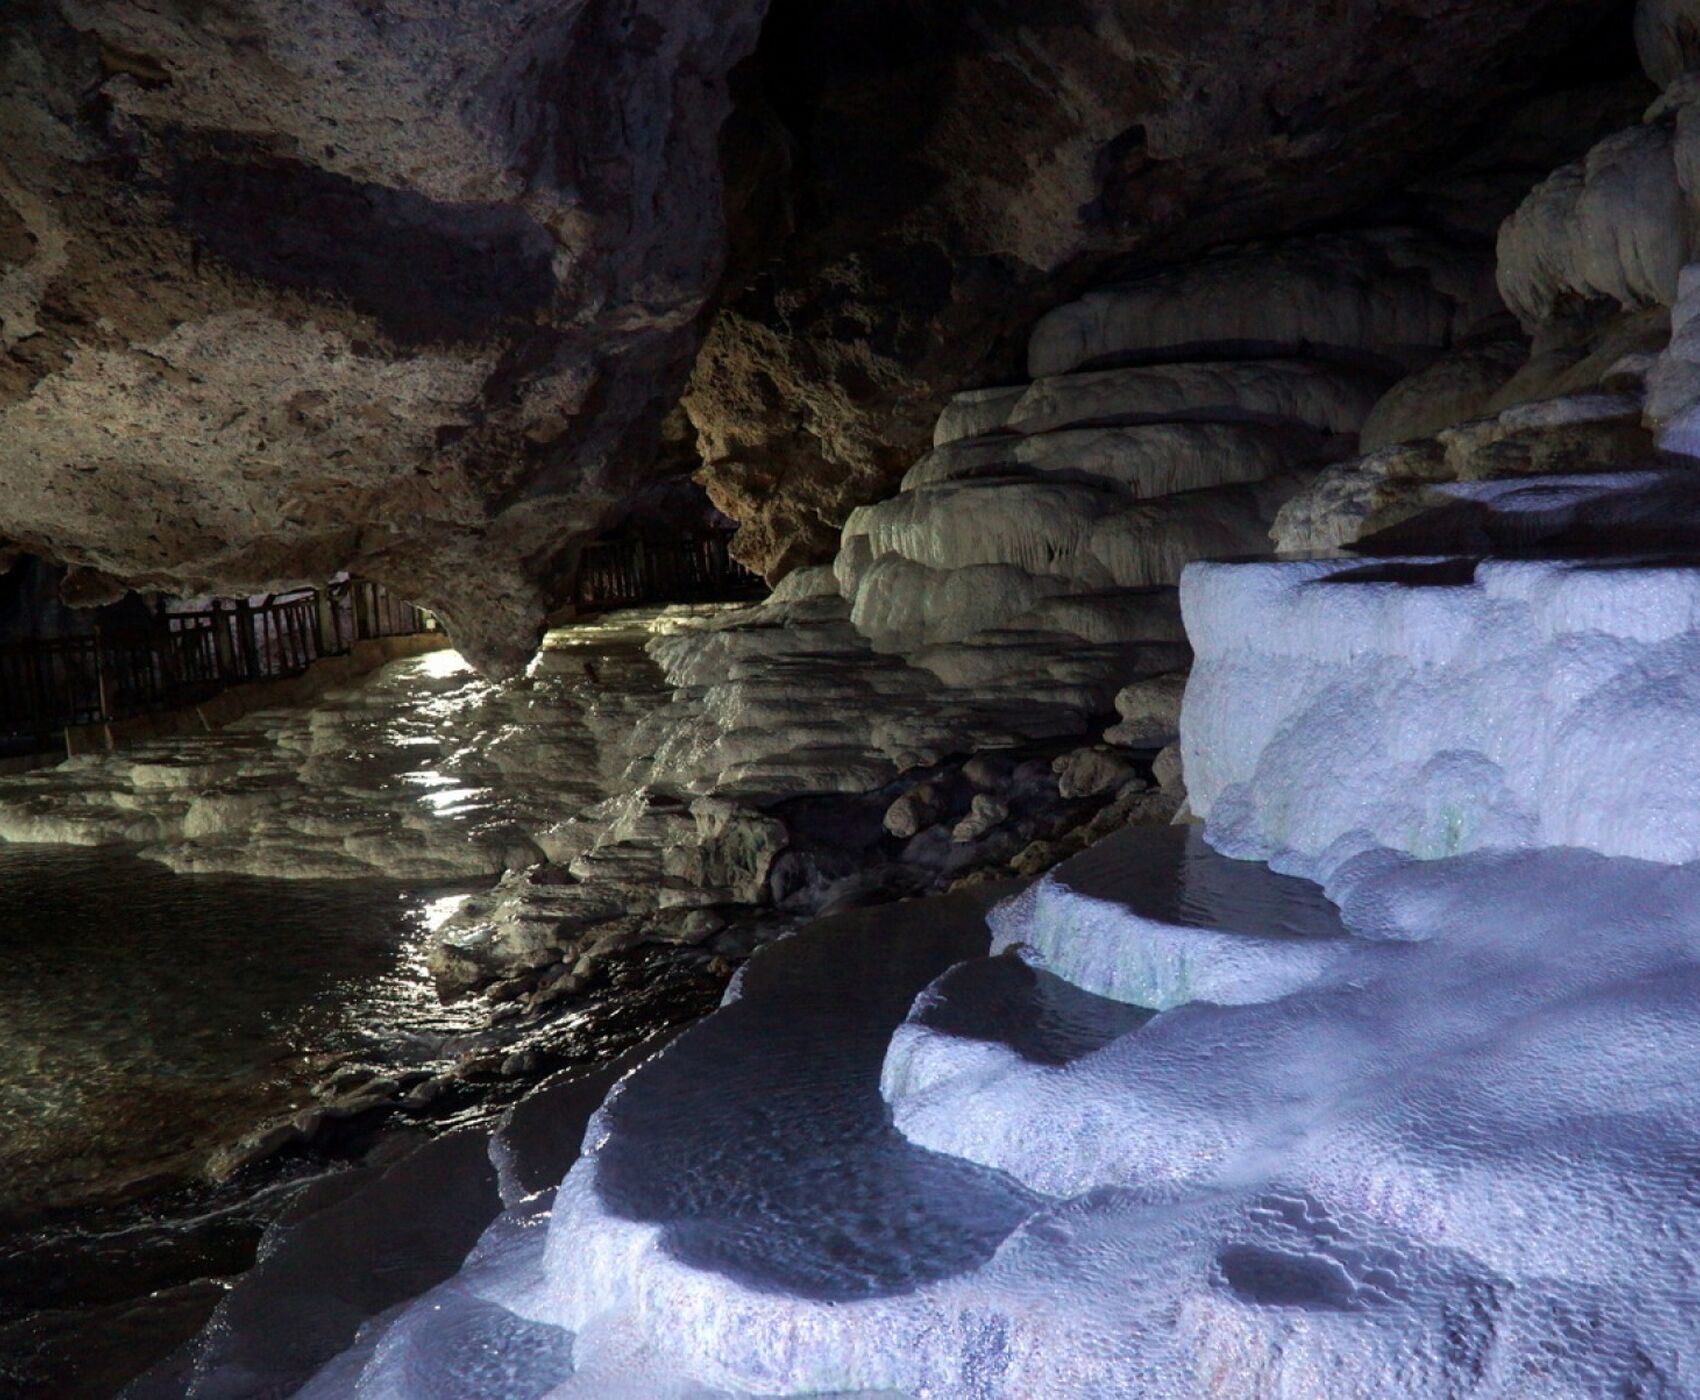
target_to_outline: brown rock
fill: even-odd
[[[698,344],[697,318],[719,279],[725,240],[718,134],[733,105],[726,75],[755,45],[760,0],[644,1],[567,8],[546,0],[470,8],[439,0],[404,7],[329,5],[305,13],[289,0],[108,6],[44,0],[6,10],[0,42],[0,444],[8,466],[0,538],[116,579],[180,593],[258,591],[357,570],[440,612],[461,648],[493,671],[512,671],[529,656],[540,619],[562,592],[575,541],[599,526],[640,483]]]

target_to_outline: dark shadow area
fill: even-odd
[[[317,297],[346,302],[353,310],[373,318],[397,341],[408,344],[477,341],[513,323],[531,323],[554,292],[551,237],[520,210],[497,206],[438,204],[419,194],[356,181],[308,165],[285,161],[207,158],[179,164],[169,190],[180,219],[199,247],[247,275]]]
[[[1687,469],[1656,469],[1636,473],[1625,480],[1549,477],[1479,484],[1480,495],[1454,496],[1437,493],[1432,508],[1355,541],[1353,548],[1366,554],[1453,553],[1510,558],[1565,558],[1657,552],[1700,553],[1700,481]]]
[[[1254,1306],[1287,1306],[1317,1310],[1346,1311],[1354,1302],[1351,1281],[1337,1262],[1324,1256],[1296,1255],[1254,1245],[1230,1246],[1219,1253],[1217,1262],[1227,1286],[1236,1297]]]
[[[1411,587],[1464,587],[1473,585],[1478,559],[1465,557],[1425,561],[1402,560],[1346,569],[1318,580],[1322,584],[1396,584]]]
[[[918,992],[952,964],[986,953],[984,910],[1006,888],[991,888],[825,919],[747,967],[741,1000],[696,1028],[631,1078],[607,1110],[609,1139],[597,1158],[597,1186],[607,1208],[623,1217],[662,1224],[666,1249],[688,1266],[722,1273],[753,1289],[842,1301],[900,1293],[979,1266],[1042,1199],[1003,1174],[917,1148],[895,1132],[877,1086],[888,1040]]]
[[[1320,887],[1308,881],[1275,873],[1260,862],[1233,860],[1218,853],[1206,843],[1200,825],[1136,827],[1119,832],[1058,866],[1050,878],[1081,896],[1122,906],[1153,922],[1268,938],[1344,938],[1350,935]]]
[[[1158,1013],[1151,1010],[1097,996],[1043,970],[1033,969],[1012,955],[969,961],[950,970],[930,990],[928,1003],[914,1014],[913,1021],[940,1033],[962,1039],[1005,1044],[1031,1063],[1057,1066],[1078,1059],[1137,1029]]]

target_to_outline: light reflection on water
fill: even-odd
[[[242,876],[179,876],[125,852],[89,848],[0,847],[0,1214],[184,1164],[185,1155],[232,1138],[259,1118],[308,1103],[307,1089],[332,1056],[352,1053],[371,1063],[429,1064],[445,1056],[448,1040],[476,1025],[475,1007],[443,1007],[423,963],[427,934],[451,915],[464,895],[383,882],[269,880]]]

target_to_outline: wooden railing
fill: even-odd
[[[91,635],[0,644],[0,740],[13,753],[53,747],[64,729],[198,704],[231,685],[297,675],[321,657],[348,653],[355,641],[433,630],[428,616],[373,582],[359,580],[269,598],[261,604],[223,600],[206,609],[161,612],[150,627],[95,631]]]
[[[574,602],[583,610],[657,603],[732,600],[759,594],[763,586],[761,578],[731,557],[727,535],[710,536],[657,544],[634,540],[601,541],[585,546],[581,552]]]

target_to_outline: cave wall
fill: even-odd
[[[883,0],[879,3],[736,0],[522,0],[512,4],[366,0],[172,0],[147,8],[79,0],[17,0],[0,21],[0,462],[0,542],[124,584],[182,593],[258,591],[353,569],[434,608],[478,664],[500,673],[524,662],[543,614],[567,592],[576,546],[694,460],[712,501],[741,524],[739,554],[771,577],[830,554],[850,509],[892,492],[952,391],[1019,376],[1020,346],[1038,313],[1099,282],[1243,238],[1324,224],[1445,165],[1524,94],[1619,70],[1629,9],[1617,0],[1228,5],[1129,0]]]
[[[761,0],[596,0],[388,5],[328,0],[190,0],[150,7],[24,0],[0,18],[0,335],[0,441],[8,489],[0,506],[0,539],[137,584],[179,592],[248,591],[352,568],[433,606],[479,662],[500,671],[522,662],[582,534],[597,528],[653,466],[661,416],[672,406],[698,344],[694,322],[719,279],[725,245],[717,133],[732,105],[726,73],[755,45]]]
[[[771,577],[831,555],[849,509],[888,494],[925,444],[945,398],[960,387],[1019,380],[1025,334],[1039,312],[1119,273],[1189,257],[1222,243],[1325,224],[1464,157],[1478,157],[1437,194],[1459,204],[1469,231],[1485,238],[1537,177],[1626,119],[1653,91],[1638,74],[1624,87],[1583,80],[1634,71],[1628,6],[1612,3],[1197,4],[1125,0],[956,0],[952,3],[780,3],[763,31],[756,96],[786,165],[789,227],[715,313],[683,402],[701,437],[702,480],[721,509],[743,522],[739,554]],[[1569,88],[1564,101],[1518,128],[1509,111],[1541,86]],[[1555,151],[1547,134],[1582,126],[1580,145]]]

